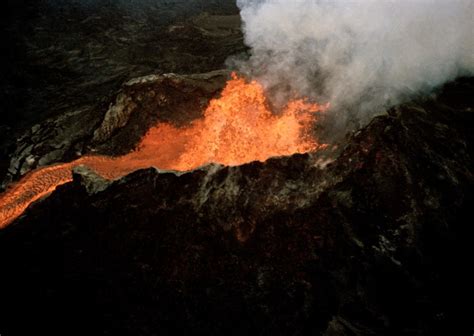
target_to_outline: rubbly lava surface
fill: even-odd
[[[270,157],[317,151],[320,146],[310,131],[316,120],[316,113],[328,108],[309,103],[302,99],[292,101],[277,115],[270,111],[261,85],[254,81],[248,83],[233,73],[231,78],[222,92],[221,97],[211,100],[202,118],[193,121],[190,125],[179,127],[166,123],[161,123],[149,130],[141,141],[137,149],[126,155],[114,157],[87,155],[72,162],[37,169],[24,177],[16,184],[0,196],[0,228],[4,227],[17,217],[33,202],[50,193],[58,186],[72,180],[72,168],[82,165],[89,167],[102,177],[111,180],[117,179],[136,170],[152,167],[171,170],[188,171],[209,163],[217,163],[227,165],[238,165],[254,161],[264,161]]]
[[[162,172],[152,168],[138,171],[111,183],[84,168],[76,169],[72,181],[61,186],[49,197],[31,206],[24,215],[0,232],[0,259],[2,270],[0,281],[0,329],[6,335],[41,334],[59,335],[114,334],[154,335],[173,334],[198,335],[318,335],[440,335],[472,333],[471,313],[472,285],[473,227],[471,221],[473,194],[473,133],[474,83],[472,79],[460,79],[438,91],[436,95],[401,105],[380,116],[345,141],[337,158],[323,169],[319,164],[324,148],[313,154],[299,154],[231,167],[210,165],[185,173]]]

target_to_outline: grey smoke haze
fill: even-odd
[[[274,96],[284,100],[293,92],[329,100],[336,107],[357,110],[360,116],[372,114],[382,107],[399,102],[414,92],[428,90],[460,75],[472,75],[474,71],[474,0],[409,0],[391,1],[379,0],[327,1],[305,0],[237,0],[244,24],[245,42],[251,49],[250,60],[236,64],[241,70],[259,78]]]

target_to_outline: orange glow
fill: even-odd
[[[56,187],[72,180],[72,168],[81,165],[86,165],[103,177],[111,180],[116,179],[136,170],[153,166],[157,168],[184,171],[191,170],[211,162],[227,165],[238,165],[254,161],[263,161],[274,156],[283,156],[314,151],[321,147],[310,133],[311,127],[316,120],[316,112],[322,111],[328,107],[309,103],[303,99],[290,101],[280,114],[272,114],[267,104],[262,86],[255,81],[247,82],[234,74],[223,90],[220,98],[212,100],[204,113],[204,117],[183,128],[178,128],[166,123],[159,124],[148,131],[135,151],[121,157],[85,156],[70,163],[60,164],[38,169],[28,174],[19,182],[0,196],[0,228],[4,227],[20,215],[32,203],[53,191]]]

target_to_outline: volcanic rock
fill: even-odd
[[[48,198],[30,207],[24,215],[0,233],[0,255],[3,275],[0,279],[1,325],[5,334],[43,333],[77,335],[87,333],[111,334],[272,335],[438,335],[472,333],[469,305],[471,301],[473,278],[469,271],[473,255],[471,213],[473,197],[473,119],[472,115],[474,86],[472,79],[461,79],[441,89],[435,97],[420,99],[393,108],[347,139],[336,159],[323,168],[316,163],[326,161],[328,153],[297,155],[232,167],[209,165],[184,174],[152,168],[135,172],[106,186],[103,190],[91,193],[81,174],[72,182],[60,187]]]
[[[81,165],[74,168],[73,171],[73,181],[84,187],[89,194],[95,194],[99,192],[103,191],[109,186],[110,182],[100,176],[92,170],[85,166]]]

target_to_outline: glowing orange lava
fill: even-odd
[[[70,163],[60,164],[38,169],[28,174],[19,182],[0,196],[0,228],[4,227],[20,215],[33,202],[52,192],[57,186],[72,181],[72,168],[81,165],[87,165],[103,177],[111,180],[116,179],[136,170],[153,166],[164,169],[187,171],[211,162],[227,165],[238,165],[254,161],[262,161],[274,156],[282,156],[318,150],[320,146],[309,131],[316,119],[316,112],[324,110],[327,106],[323,107],[300,100],[290,101],[279,115],[272,114],[267,104],[262,86],[255,81],[247,82],[234,74],[223,90],[220,98],[212,100],[206,110],[202,119],[196,120],[186,127],[178,128],[166,123],[159,124],[148,131],[135,151],[120,157],[92,156],[84,156]]]

